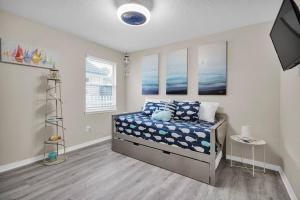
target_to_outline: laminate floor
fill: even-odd
[[[289,199],[288,195],[278,173],[268,171],[267,174],[257,173],[255,178],[251,177],[251,172],[247,170],[238,168],[230,168],[228,163],[222,162],[218,171],[218,177],[216,187],[211,186],[131,158],[125,156],[111,151],[111,144],[96,145],[77,151],[68,154],[68,158],[67,162],[54,166],[44,166],[38,163],[0,174],[0,200],[19,199],[35,199],[40,200],[47,199],[64,200],[71,199],[78,200],[101,199],[109,200],[113,199],[122,200],[158,200],[162,199],[175,200],[195,200],[237,200],[258,199],[265,200],[278,199],[282,200]]]

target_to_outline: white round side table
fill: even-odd
[[[254,163],[255,159],[255,146],[263,146],[264,162],[264,168],[263,170],[265,174],[265,150],[266,142],[263,140],[259,140],[252,138],[251,139],[242,137],[241,135],[234,135],[230,136],[231,140],[230,139],[231,149],[231,157],[232,155],[232,141],[233,141],[237,142],[241,144],[250,145],[252,149],[252,174],[254,177],[255,173],[255,167]],[[233,167],[232,160],[231,158],[231,167]],[[242,159],[242,163],[243,165],[243,161]]]

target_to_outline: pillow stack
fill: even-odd
[[[171,117],[175,120],[181,120],[192,121],[201,120],[209,122],[215,122],[215,115],[219,105],[219,103],[213,102],[209,102],[189,101],[175,101],[171,102],[170,100],[146,100],[146,101],[144,105],[143,112],[144,114],[149,116],[151,115],[154,119],[160,120],[160,116],[164,115],[169,115],[168,112],[170,112]],[[164,111],[164,113],[159,114],[159,111]],[[167,121],[165,119],[165,117],[163,121]]]

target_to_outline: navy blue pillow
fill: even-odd
[[[151,102],[147,102],[144,107],[143,112],[146,115],[152,115],[154,111],[159,110],[164,110],[166,105],[164,104],[166,103],[159,103]]]
[[[194,121],[199,119],[198,114],[200,107],[200,103],[197,101],[174,101],[174,103],[176,106],[176,110],[175,114],[174,119],[179,120],[190,120]]]

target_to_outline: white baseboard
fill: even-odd
[[[252,165],[252,161],[251,159],[247,159],[236,156],[226,155],[226,159],[233,160],[233,161],[242,162],[243,159],[243,163],[247,164]],[[280,166],[267,163],[265,163],[266,170],[267,169],[268,169],[279,172],[280,168],[281,168]],[[258,167],[264,167],[264,163],[259,161],[254,161],[254,165]]]
[[[34,157],[30,158],[15,162],[3,165],[0,166],[0,173],[11,170],[17,168],[28,165],[35,162],[39,161],[43,159],[43,155],[41,155]]]
[[[287,176],[286,175],[282,169],[281,166],[279,172],[282,180],[284,184],[291,199],[292,200],[298,200],[294,191],[291,185],[288,180]]]
[[[104,137],[94,140],[83,143],[77,145],[71,146],[66,148],[66,152],[69,152],[77,150],[83,148],[99,143],[103,143],[107,142],[113,138],[111,136],[107,136],[105,137]]]
[[[298,200],[292,187],[288,180],[288,179],[281,167],[281,166],[271,164],[267,163],[266,164],[265,166],[267,170],[268,169],[279,172],[280,175],[286,189],[291,199],[292,200]],[[240,157],[228,155],[226,155],[226,159],[235,161],[240,162],[242,161],[242,158]],[[264,163],[259,161],[255,161],[254,164],[255,166],[259,167],[263,167],[264,165]],[[247,164],[252,165],[252,160],[243,158],[243,162]]]
[[[39,156],[34,157],[11,163],[3,165],[0,166],[0,173],[7,171],[24,166],[28,165],[41,160],[43,159],[43,155],[39,155]],[[105,137],[90,141],[80,144],[72,146],[66,148],[66,152],[69,152],[77,150],[83,148],[99,143],[104,143],[110,141],[112,137],[110,136],[106,136],[108,137]],[[61,154],[62,153],[62,149],[58,152]]]

